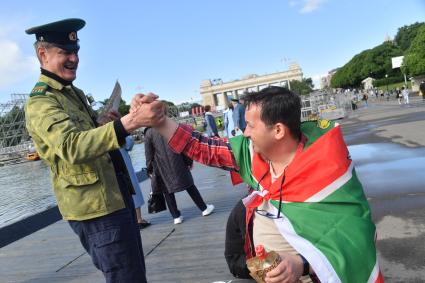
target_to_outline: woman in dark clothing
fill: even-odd
[[[163,183],[165,187],[163,191],[168,208],[174,220],[174,224],[178,224],[182,223],[183,219],[179,210],[178,209],[174,193],[186,190],[194,202],[201,211],[203,216],[207,216],[213,212],[214,206],[210,204],[206,205],[195,185],[190,170],[192,167],[193,161],[184,155],[174,153],[160,134],[154,128],[147,128],[145,131],[145,150],[146,162],[148,173],[153,175],[156,183]],[[157,179],[159,178],[163,179],[160,181]]]

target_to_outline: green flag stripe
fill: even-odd
[[[304,256],[310,264],[318,277],[323,282],[342,282],[339,276],[332,265],[328,260],[323,252],[306,239],[299,236],[294,229],[293,226],[288,218],[284,217],[283,219],[278,219],[274,220],[277,227],[279,231],[288,242],[296,251]],[[277,210],[273,213],[277,213]]]
[[[229,139],[231,145],[233,154],[235,159],[238,163],[239,169],[240,167],[239,173],[244,181],[246,183],[252,187],[256,189],[258,181],[254,179],[252,175],[251,163],[250,140],[241,135]]]
[[[343,282],[367,282],[372,271],[376,263],[376,250],[374,245],[375,231],[375,227],[371,221],[370,216],[370,211],[367,202],[354,171],[353,172],[353,178],[338,190],[328,197],[319,203],[287,203],[283,205],[282,211],[291,221],[292,227],[297,234],[311,243],[325,255]],[[273,205],[278,207],[278,201],[272,201]],[[356,229],[351,229],[351,227],[356,227]]]

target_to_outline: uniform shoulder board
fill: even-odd
[[[43,95],[45,94],[48,87],[48,85],[46,83],[42,82],[38,82],[31,91],[30,96],[31,97],[39,95]]]

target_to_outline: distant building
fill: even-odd
[[[369,77],[363,80],[362,81],[363,89],[367,90],[372,89],[373,89],[374,85],[373,87],[373,82],[375,79],[371,77]]]
[[[320,89],[326,89],[331,87],[331,80],[333,76],[339,69],[339,67],[328,72],[328,74],[320,79]]]
[[[411,82],[411,90],[414,92],[419,92],[419,86],[422,81],[425,81],[425,75],[421,75],[421,76],[412,77],[409,79]]]
[[[243,79],[228,82],[224,82],[220,79],[212,80],[204,80],[201,82],[200,91],[203,101],[203,105],[210,105],[217,110],[221,110],[225,108],[231,98],[238,98],[247,92],[251,92],[258,91],[269,86],[281,86],[290,88],[290,81],[295,80],[301,81],[303,77],[302,71],[298,64],[294,63],[289,66],[288,71],[279,72],[260,76],[255,74],[249,75],[242,78]]]

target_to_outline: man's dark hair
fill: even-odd
[[[300,97],[286,88],[280,87],[272,86],[262,89],[261,91],[249,93],[243,96],[245,106],[248,107],[252,104],[261,106],[261,119],[267,126],[271,126],[277,123],[282,123],[288,127],[293,137],[299,139],[301,135],[300,125],[301,123],[301,102]]]
[[[205,105],[204,108],[205,112],[209,112],[211,110],[211,106],[209,105]]]

